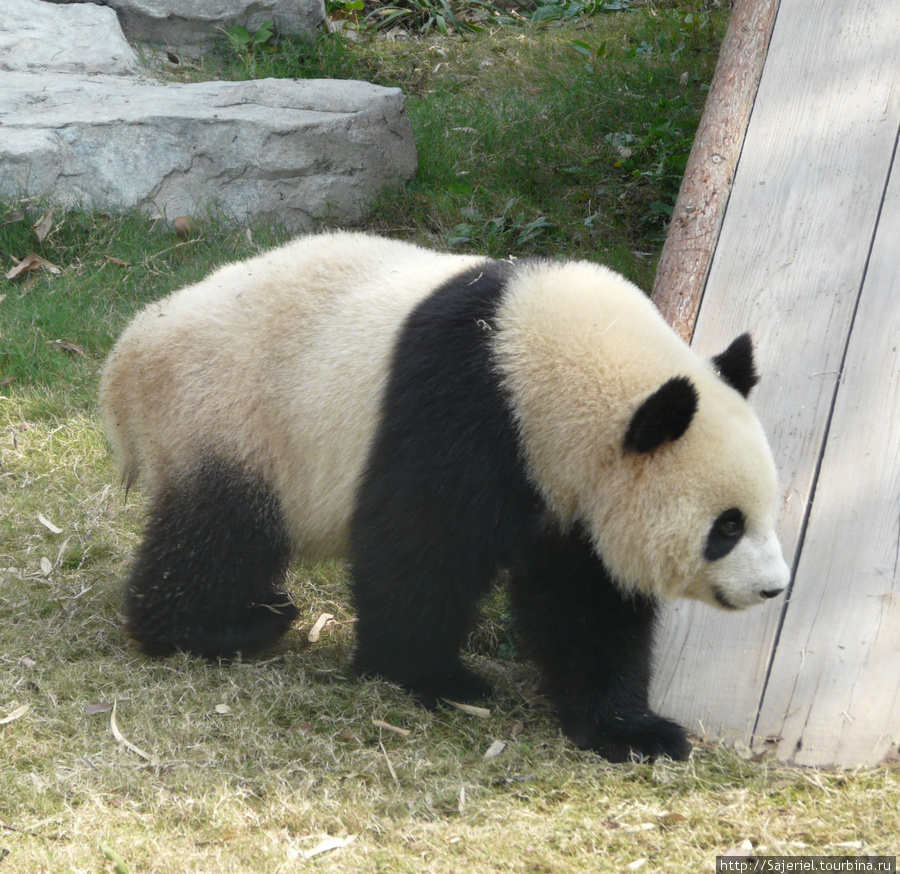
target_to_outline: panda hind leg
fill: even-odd
[[[179,649],[212,658],[259,651],[274,643],[290,626],[298,614],[283,584],[292,551],[280,502],[270,488],[258,477],[219,459],[206,459],[193,471],[156,497],[125,588],[126,631],[148,655],[167,655]]]

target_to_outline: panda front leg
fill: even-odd
[[[288,629],[298,613],[284,587],[284,577],[290,558],[290,544],[279,499],[259,477],[220,459],[206,459],[192,472],[174,481],[153,500],[142,541],[137,550],[125,590],[126,631],[149,655],[167,655],[178,649],[213,658],[255,652],[271,644]]]
[[[471,550],[453,548],[433,532],[442,532],[436,521],[426,522],[425,513],[392,519],[397,507],[388,505],[374,513],[358,512],[351,543],[352,590],[357,617],[354,668],[363,676],[379,677],[401,685],[426,707],[435,708],[443,701],[472,702],[488,698],[492,691],[489,683],[462,663],[459,653],[473,622],[477,601],[492,585],[495,570],[486,564],[478,568],[471,559]]]
[[[612,762],[668,756],[674,759],[686,759],[692,749],[681,726],[651,711],[648,701],[656,604],[647,597],[623,597],[580,530],[567,534],[545,534],[533,545],[526,560],[511,572],[511,593],[514,611],[527,650],[542,670],[546,696],[554,703],[564,732],[579,748],[593,750]]]
[[[353,588],[357,615],[354,666],[361,675],[382,678],[401,685],[426,707],[435,708],[443,701],[472,702],[488,698],[492,691],[489,683],[462,663],[459,654],[472,622],[477,596],[472,592],[439,585],[440,568],[410,567],[393,555],[394,568],[377,571],[370,555],[363,559],[357,554],[353,566],[354,581]]]

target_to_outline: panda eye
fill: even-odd
[[[742,532],[743,528],[739,520],[730,518],[718,521],[716,528],[720,536],[730,539],[739,536]]]
[[[704,555],[707,560],[714,561],[727,555],[737,544],[743,536],[745,529],[745,518],[742,512],[736,508],[730,508],[719,515],[714,522],[709,532],[705,546]]]

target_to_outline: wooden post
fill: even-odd
[[[760,79],[780,0],[737,0],[720,51],[711,87],[693,145],[657,270],[652,296],[665,318],[686,341],[691,339],[710,264],[724,216],[736,168]]]

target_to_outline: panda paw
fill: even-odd
[[[622,719],[592,720],[590,725],[573,728],[565,732],[579,748],[594,751],[609,762],[650,761],[665,757],[675,760],[685,760],[689,757],[692,747],[683,728],[675,722],[651,713]]]
[[[358,651],[353,664],[360,675],[385,679],[396,683],[405,689],[422,705],[429,709],[438,709],[447,700],[459,703],[471,703],[484,700],[491,697],[493,690],[491,685],[479,675],[465,667],[461,662],[432,666],[412,672],[397,665],[382,664]]]

